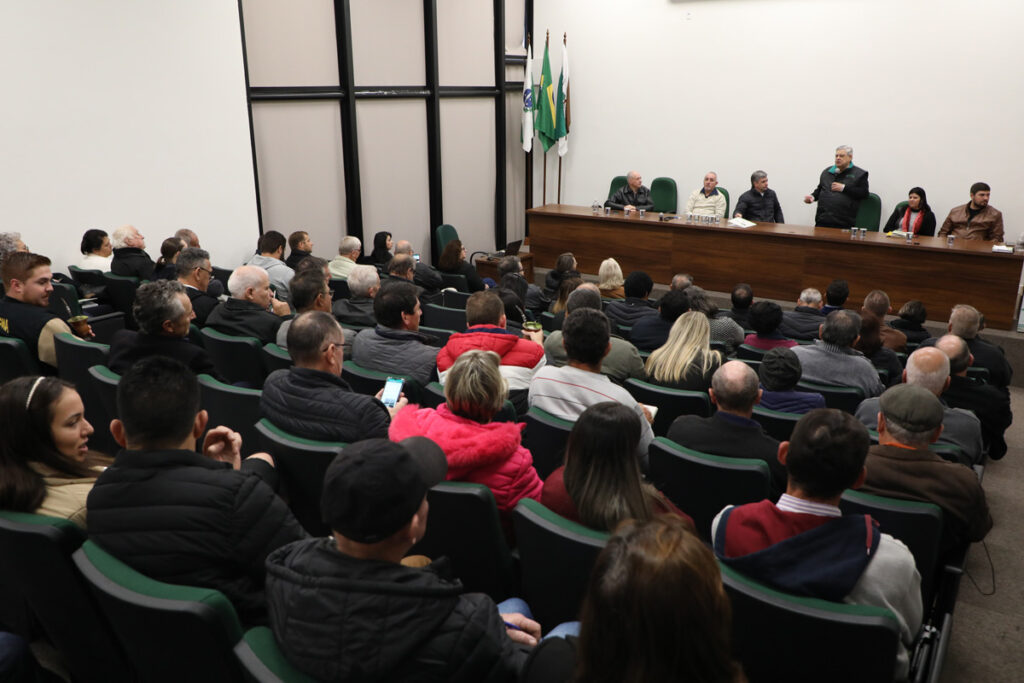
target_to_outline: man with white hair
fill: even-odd
[[[374,299],[380,287],[380,278],[375,267],[367,265],[357,265],[350,272],[347,279],[348,285],[351,295],[350,299],[339,299],[332,304],[332,312],[337,320],[344,325],[360,327],[372,327],[376,325],[376,320],[374,316]]]
[[[206,325],[222,333],[237,336],[248,336],[257,338],[264,344],[274,342],[284,316],[288,316],[290,312],[288,304],[274,298],[266,271],[256,266],[239,266],[228,279],[228,287],[231,298],[219,304],[208,316]]]
[[[981,338],[979,334],[981,327],[981,312],[971,305],[959,304],[952,309],[948,324],[948,332],[963,338],[974,358],[973,364],[977,367],[986,368],[989,372],[988,383],[1006,391],[1014,372],[1006,359],[1003,351],[1000,347]],[[932,346],[937,342],[936,338],[932,337],[922,342],[922,346]]]
[[[346,280],[354,267],[361,251],[361,241],[356,237],[348,235],[341,240],[338,251],[339,255],[330,261],[329,267],[332,278]]]
[[[939,437],[939,442],[955,445],[962,451],[965,457],[961,460],[964,464],[971,465],[981,463],[984,452],[980,421],[971,411],[958,408],[950,408],[943,403],[942,433]],[[923,387],[941,400],[943,394],[950,385],[950,360],[944,352],[934,347],[923,347],[913,352],[909,357],[902,376],[902,383]],[[876,429],[880,398],[867,398],[858,406],[856,417],[870,429]]]
[[[861,200],[869,196],[868,171],[852,165],[853,151],[852,147],[844,145],[836,148],[834,165],[823,170],[820,176],[818,185],[812,193],[804,198],[805,203],[818,202],[815,223],[815,227],[829,227],[847,229],[853,226]]]
[[[789,338],[801,340],[810,340],[817,339],[819,335],[819,328],[825,319],[822,312],[823,302],[821,292],[813,288],[807,288],[802,291],[793,311],[784,311],[782,322],[779,327],[779,332]]]
[[[686,213],[691,214],[714,216],[721,218],[725,215],[726,207],[725,195],[717,190],[718,180],[716,172],[710,171],[705,174],[702,187],[696,190],[689,196],[686,206]]]
[[[428,292],[435,292],[439,290],[443,287],[443,282],[439,271],[421,260],[415,260],[413,283],[422,288]],[[398,240],[395,245],[394,255],[407,255],[414,258],[414,251],[411,243],[407,240]]]
[[[879,396],[884,388],[872,363],[860,352],[853,348],[859,338],[861,316],[851,310],[838,310],[829,314],[819,328],[820,339],[812,345],[803,345],[791,348],[801,363],[802,378],[810,382],[860,388],[866,397]]]
[[[617,210],[630,209],[628,210],[642,209],[651,210],[654,205],[650,197],[650,189],[642,185],[642,177],[637,171],[629,171],[626,176],[627,184],[621,187],[605,202],[604,206]]]
[[[146,245],[144,236],[132,225],[125,225],[116,229],[111,236],[111,241],[113,249],[113,257],[110,268],[112,273],[117,275],[136,277],[140,279],[151,279],[155,268],[155,263],[144,250]]]

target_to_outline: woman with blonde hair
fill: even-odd
[[[620,266],[613,257],[603,260],[599,268],[599,282],[598,286],[601,291],[602,298],[617,299],[625,299],[623,274]]]
[[[647,380],[652,383],[671,388],[698,391],[706,391],[711,385],[711,377],[723,361],[720,353],[710,348],[710,326],[707,316],[699,311],[690,311],[681,315],[672,326],[666,343],[651,353],[645,365]]]

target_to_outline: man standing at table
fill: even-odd
[[[989,205],[990,186],[983,182],[975,182],[970,189],[971,199],[969,203],[952,208],[939,230],[938,236],[943,237],[951,233],[956,237],[969,240],[981,240],[1002,242],[1004,237],[1002,213]]]
[[[626,176],[627,184],[621,187],[605,202],[604,206],[619,210],[627,209],[631,210],[642,209],[648,210],[653,209],[654,204],[650,197],[650,189],[642,185],[642,177],[637,171],[629,171]]]
[[[726,206],[725,196],[716,189],[718,184],[717,173],[710,171],[704,176],[703,187],[693,192],[687,200],[686,213],[721,217],[725,216]]]
[[[762,170],[757,170],[751,176],[751,189],[742,194],[737,203],[734,216],[756,222],[779,223],[784,223],[784,217],[776,193],[768,187],[767,174]]]
[[[868,172],[852,164],[853,149],[849,146],[839,146],[835,152],[835,165],[822,171],[817,188],[809,195],[805,196],[804,201],[809,204],[817,201],[818,205],[815,221],[815,227],[852,228],[860,203],[869,193]]]

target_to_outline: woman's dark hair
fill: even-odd
[[[513,323],[521,327],[522,323],[526,322],[526,317],[522,300],[514,290],[505,287],[503,277],[503,284],[495,291],[502,301],[504,308],[504,312],[508,323]]]
[[[155,269],[158,270],[172,263],[175,256],[184,249],[184,245],[180,238],[174,237],[170,237],[163,241],[160,249],[161,255],[156,263]]]
[[[566,310],[567,301],[570,294],[581,285],[585,282],[579,277],[565,277],[561,282],[558,288],[556,299],[551,305],[550,310],[554,314]]]
[[[464,260],[461,255],[463,247],[461,240],[456,239],[450,241],[444,249],[439,259],[438,265],[438,269],[445,272],[456,272]]]
[[[0,387],[0,424],[5,424],[5,433],[0,442],[0,509],[33,513],[42,503],[47,493],[44,479],[29,466],[30,461],[40,463],[70,477],[84,478],[97,476],[87,463],[81,463],[70,460],[59,452],[54,443],[51,425],[54,414],[54,406],[66,388],[74,389],[73,385],[55,377],[26,376],[9,381]]]
[[[99,229],[89,229],[84,233],[80,248],[81,254],[86,255],[92,253],[102,248],[104,238],[108,237],[108,233]]]
[[[783,313],[781,308],[777,303],[766,301],[759,301],[750,306],[748,317],[749,325],[757,334],[762,336],[771,334],[777,330],[783,319]]]
[[[714,319],[719,310],[717,306],[707,295],[706,291],[699,287],[695,286],[690,286],[686,291],[690,300],[690,310],[703,313],[709,320]]]
[[[520,305],[524,306],[527,298],[529,283],[525,278],[517,273],[505,273],[499,282],[499,287],[505,289],[510,290],[516,294],[520,301]]]
[[[861,314],[861,322],[859,338],[855,343],[854,348],[870,358],[881,348],[883,343],[881,337],[881,322],[878,317],[866,309],[862,309]]]
[[[387,248],[387,240],[392,237],[391,233],[386,231],[376,232],[373,241],[373,249],[370,255],[370,262],[377,264],[385,264],[389,262],[392,257],[391,251]]]
[[[565,252],[557,257],[555,269],[560,274],[569,272],[575,270],[575,266],[576,260],[574,256],[571,252]]]
[[[930,212],[932,211],[930,207],[927,202],[927,198],[926,193],[924,189],[920,187],[914,187],[909,190],[908,195],[913,194],[917,194],[921,200],[920,205],[920,209],[925,212]]]
[[[900,309],[898,313],[899,318],[918,324],[923,324],[927,318],[927,312],[925,306],[921,300],[909,300]]]
[[[582,608],[578,660],[575,680],[590,683],[638,683],[652,681],[699,681],[703,683],[734,683],[745,680],[741,669],[731,656],[731,608],[714,555],[678,516],[658,515],[645,522],[626,521],[617,529],[595,562]]]

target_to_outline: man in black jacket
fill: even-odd
[[[935,346],[950,358],[950,384],[940,398],[951,408],[960,408],[973,411],[980,422],[984,444],[990,458],[999,460],[1006,454],[1007,446],[1004,436],[1006,430],[1012,423],[1013,418],[1009,394],[1005,390],[976,380],[967,376],[967,368],[973,364],[974,359],[966,342],[960,337],[954,334],[948,334],[938,339]]]
[[[834,165],[822,171],[818,185],[812,193],[804,198],[805,203],[818,202],[815,227],[849,228],[853,226],[861,200],[869,196],[868,172],[852,164],[853,149],[849,146],[841,146],[836,149]]]
[[[341,377],[342,372],[344,335],[341,326],[330,314],[320,311],[311,311],[300,315],[290,323],[287,338],[287,348],[295,363],[292,368],[273,371],[265,382],[260,402],[261,413],[275,425],[297,436],[324,441],[352,442],[373,437],[386,438],[391,415],[409,403],[403,395],[393,409],[388,409],[379,400],[381,392],[376,398],[354,392]]]
[[[269,484],[277,479],[272,457],[262,452],[240,462],[241,436],[226,427],[215,427],[206,434],[201,454],[196,452],[197,439],[206,432],[208,416],[200,407],[200,391],[195,375],[178,361],[156,355],[136,363],[120,380],[117,395],[118,418],[111,423],[111,433],[123,449],[97,480],[87,500],[89,538],[142,574],[167,583],[214,588],[228,596],[245,623],[261,622],[266,612],[263,591],[266,558],[271,551],[307,535]]]
[[[228,287],[232,297],[217,305],[208,316],[207,325],[224,334],[255,337],[265,344],[274,342],[284,316],[290,315],[290,308],[288,304],[275,298],[271,289],[268,275],[264,269],[256,266],[244,265],[236,269],[229,278]]]
[[[374,299],[380,288],[380,277],[375,267],[368,265],[357,265],[351,271],[347,280],[351,298],[334,301],[332,305],[332,312],[339,322],[347,326],[366,327],[374,327],[377,322],[374,315]]]
[[[614,194],[605,202],[603,206],[618,210],[629,209],[653,209],[654,204],[650,197],[650,190],[642,184],[642,175],[635,171],[629,171],[626,177],[627,183],[616,190]]]
[[[822,311],[823,302],[820,291],[813,288],[807,288],[802,291],[793,311],[786,311],[783,315],[783,320],[779,327],[779,332],[789,338],[801,340],[811,340],[819,338],[819,328],[824,323],[825,317]]]
[[[979,335],[981,328],[981,312],[973,306],[963,304],[955,305],[950,316],[947,328],[949,332],[962,338],[966,343],[973,357],[973,365],[987,369],[989,373],[988,383],[1006,392],[1012,378],[1013,370],[1006,358],[1003,349],[996,345],[983,339]],[[935,345],[937,338],[931,337],[921,342],[922,347]]]
[[[219,302],[218,295],[213,290],[223,291],[223,286],[212,277],[213,273],[209,253],[201,248],[187,248],[180,253],[176,262],[177,279],[185,288],[186,293],[191,302],[195,317],[195,323],[200,327],[204,326],[209,315]]]
[[[367,440],[346,447],[329,466],[325,477],[321,506],[324,520],[332,527],[332,537],[296,542],[277,550],[267,560],[267,598],[271,627],[288,661],[307,674],[320,681],[388,680],[514,682],[527,654],[522,645],[533,646],[540,637],[540,625],[520,613],[503,613],[486,594],[464,594],[461,583],[448,577],[446,562],[436,562],[424,567],[403,566],[402,559],[425,534],[428,512],[426,490],[445,479],[448,464],[440,447],[424,437],[414,437],[397,443],[382,439]]]
[[[113,257],[110,268],[112,273],[122,276],[136,277],[142,280],[151,279],[156,265],[145,251],[145,238],[133,225],[125,225],[116,229],[111,236],[111,240],[113,248]]]
[[[301,261],[312,254],[313,242],[308,232],[302,231],[298,231],[291,233],[288,239],[289,246],[291,251],[284,263],[295,271]]]
[[[646,316],[658,316],[657,308],[652,307],[649,296],[653,288],[653,281],[648,274],[642,271],[633,271],[628,274],[623,285],[626,298],[621,301],[612,301],[604,310],[611,324],[627,327],[631,327],[642,318]]]

